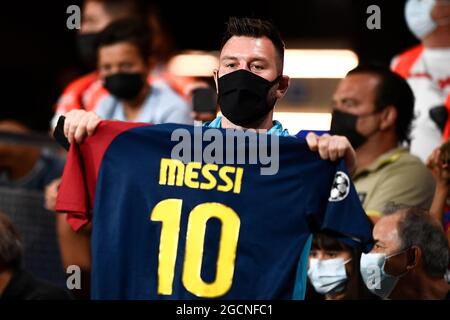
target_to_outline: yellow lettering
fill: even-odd
[[[233,182],[229,176],[228,177],[227,173],[233,173],[235,172],[235,168],[230,166],[223,166],[219,171],[219,177],[226,183],[223,185],[218,185],[217,189],[218,191],[227,192],[233,189]]]
[[[237,168],[236,171],[236,175],[235,179],[233,192],[237,194],[239,194],[241,190],[242,181],[243,173],[243,168]]]
[[[196,189],[209,190],[216,189],[222,192],[231,192],[238,194],[241,192],[244,169],[239,167],[225,166],[220,167],[216,164],[211,163],[202,165],[200,162],[190,162],[185,165],[183,162],[177,159],[172,159],[162,158],[160,164],[159,185],[180,186],[184,186]],[[205,181],[200,183],[200,177],[203,177]],[[214,172],[217,172],[219,177],[217,178]]]
[[[193,180],[198,180],[198,177],[199,173],[192,170],[196,169],[200,169],[202,165],[198,162],[191,162],[186,165],[185,176],[185,180],[184,178],[185,185],[191,188],[198,188],[199,186],[199,182]]]
[[[160,166],[160,174],[159,185],[175,185],[175,177],[176,179],[176,186],[183,186],[184,170],[184,164],[180,160],[172,159],[168,159],[162,158]]]
[[[206,190],[210,190],[215,188],[217,184],[216,178],[211,174],[211,171],[217,171],[218,169],[218,165],[214,164],[208,164],[204,165],[201,172],[204,178],[208,180],[207,184],[204,182],[200,184],[200,189]]]

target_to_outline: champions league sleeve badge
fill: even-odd
[[[346,173],[345,173],[341,171],[337,171],[333,182],[331,190],[329,199],[328,200],[333,202],[340,201],[346,198],[349,193],[350,189],[350,180]]]

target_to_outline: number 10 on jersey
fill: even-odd
[[[232,285],[235,265],[236,252],[240,227],[240,218],[234,210],[220,203],[211,202],[198,205],[190,212],[187,229],[185,253],[182,276],[182,282],[187,291],[199,297],[214,298],[225,295],[230,289]],[[158,295],[172,295],[173,284],[180,231],[182,204],[182,199],[167,199],[158,203],[151,212],[150,219],[162,223],[159,248],[158,271]],[[221,233],[217,263],[216,277],[214,281],[210,283],[203,281],[201,274],[206,227],[207,221],[212,218],[217,218],[221,223]]]

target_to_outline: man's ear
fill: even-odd
[[[385,130],[392,127],[395,127],[398,115],[397,109],[393,106],[387,106],[382,112],[382,116],[381,120],[380,127],[381,130]]]
[[[420,247],[413,245],[407,252],[407,264],[406,268],[408,271],[415,268],[419,263],[422,257],[422,253]]]
[[[284,74],[278,83],[278,86],[276,90],[276,96],[278,99],[282,98],[285,94],[288,88],[290,83],[290,79],[289,76],[285,75]]]
[[[215,84],[216,90],[217,95],[218,93],[218,69],[214,69],[213,72],[213,76]]]

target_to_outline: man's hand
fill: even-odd
[[[46,186],[45,191],[45,207],[46,209],[51,211],[55,211],[56,199],[57,199],[58,189],[61,179],[62,178],[54,179],[51,183]]]
[[[322,159],[334,161],[344,157],[344,159],[350,174],[354,173],[356,169],[356,154],[353,148],[347,138],[343,136],[332,135],[326,134],[319,136],[312,132],[311,132],[306,136],[306,140],[311,151],[318,151]]]
[[[72,110],[65,114],[64,133],[68,139],[70,144],[74,141],[77,143],[82,143],[87,136],[91,136],[102,119],[98,115],[91,111],[87,112],[84,110]]]
[[[450,169],[447,163],[443,163],[441,156],[442,152],[440,146],[431,153],[426,162],[427,167],[430,169],[436,183],[436,187],[434,196],[430,210],[431,216],[434,217],[439,224],[443,224],[443,218],[446,204],[450,189],[449,181],[450,179]]]
[[[428,158],[426,162],[427,167],[430,169],[438,187],[441,187],[446,189],[450,189],[449,180],[450,182],[450,166],[446,163],[442,163],[441,156],[441,150],[438,146],[431,154]]]

